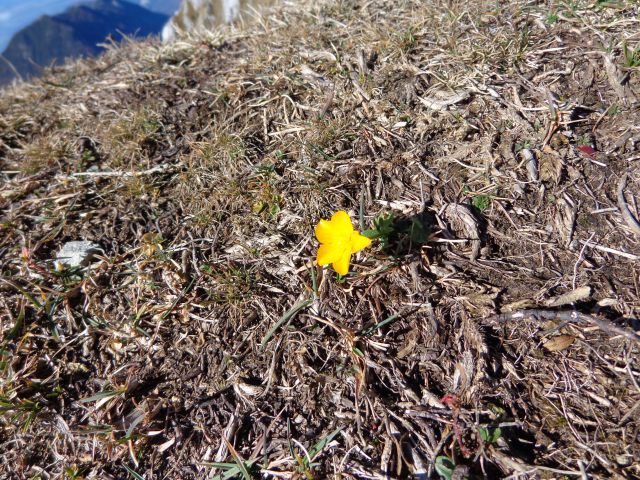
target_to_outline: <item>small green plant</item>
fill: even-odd
[[[148,136],[152,135],[159,131],[162,125],[157,120],[153,119],[144,119],[141,124],[142,131]]]
[[[313,475],[313,469],[319,465],[313,462],[315,459],[333,439],[336,436],[340,433],[341,429],[336,429],[313,445],[305,454],[301,454],[292,447],[290,442],[290,450],[298,465],[299,472],[304,475],[306,479],[311,480],[315,478]]]
[[[476,195],[472,200],[472,205],[482,212],[486,210],[490,207],[491,202],[491,198],[489,196],[485,195]]]
[[[478,431],[481,439],[487,444],[495,444],[502,435],[502,430],[498,427],[494,428],[488,427],[480,427]]]
[[[335,161],[336,157],[332,155],[327,153],[325,148],[320,145],[316,143],[309,142],[305,144],[311,152],[316,154],[320,156],[323,160],[328,161]]]
[[[624,66],[629,68],[633,68],[640,67],[640,46],[633,49],[629,48],[626,42],[623,43],[623,48]]]
[[[429,239],[431,220],[426,212],[405,217],[397,217],[392,213],[383,213],[374,219],[373,228],[362,232],[362,235],[369,238],[378,240],[380,245],[384,251],[393,256],[397,256],[408,253],[415,248],[418,248],[426,244]]]
[[[383,212],[374,219],[373,228],[362,232],[362,235],[371,239],[377,239],[384,250],[389,244],[389,240],[395,231],[394,225],[395,217],[393,213],[387,213]]]
[[[272,222],[281,211],[281,207],[284,201],[282,196],[279,192],[277,187],[278,177],[275,165],[270,163],[266,163],[256,167],[254,172],[249,179],[248,188],[252,191],[258,190],[256,201],[252,205],[252,213],[265,215]]]
[[[254,478],[258,478],[257,474],[255,471],[255,460],[250,460],[239,463],[217,462],[208,462],[204,465],[222,470],[223,472],[213,477],[213,480],[234,480],[239,479],[246,480],[250,480]]]
[[[252,296],[258,280],[255,270],[243,264],[234,263],[224,266],[212,267],[208,265],[203,265],[200,269],[204,273],[212,280],[212,288],[207,290],[207,301],[217,304],[239,305],[249,300]]]
[[[533,127],[536,132],[539,132],[542,128],[543,126],[541,120],[538,118],[537,117],[534,121]]]
[[[521,28],[518,39],[517,44],[517,49],[515,57],[515,63],[518,63],[522,61],[527,50],[529,48],[531,36],[531,26],[527,23]]]
[[[307,450],[298,442],[291,439],[291,425],[289,420],[287,423],[288,440],[289,451],[292,458],[296,461],[298,472],[302,477],[308,480],[314,480],[313,470],[319,465],[313,462],[325,448],[341,431],[341,429],[337,429],[321,439]],[[298,449],[294,448],[294,443],[301,447]]]
[[[499,421],[508,418],[507,413],[507,411],[502,407],[498,405],[493,403],[489,403],[488,406],[489,409],[496,418]]]
[[[552,25],[558,22],[559,18],[558,12],[554,11],[550,11],[546,16],[545,21],[548,25]]]
[[[78,467],[75,465],[72,466],[64,468],[65,477],[69,480],[80,480],[82,477],[82,470]]]
[[[0,396],[0,414],[4,414],[6,412],[12,412],[11,421],[22,424],[22,430],[27,431],[32,423],[43,407],[40,402],[29,399],[11,399],[5,396]]]
[[[615,116],[620,114],[622,111],[621,107],[617,105],[611,105],[607,111],[607,115],[611,116]]]
[[[415,32],[413,27],[411,27],[401,34],[399,40],[400,47],[404,52],[408,52],[415,46],[416,42]]]
[[[530,140],[526,139],[524,139],[524,140],[515,144],[515,151],[516,153],[526,149],[530,149],[532,144]]]
[[[576,144],[579,146],[583,145],[587,146],[591,146],[592,144],[592,140],[590,135],[588,134],[584,134],[582,135],[578,135],[576,139]]]
[[[214,273],[214,271],[210,264],[203,264],[200,266],[200,270],[208,275],[213,275]]]
[[[82,165],[86,165],[88,163],[95,161],[95,157],[93,152],[89,149],[85,149],[82,153],[81,160],[82,158]]]
[[[238,468],[243,480],[251,480],[259,477],[259,472],[255,471],[252,460],[245,461],[236,450],[232,444],[225,438],[225,442],[230,453]]]

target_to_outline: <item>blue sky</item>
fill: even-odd
[[[4,50],[14,33],[26,26],[44,14],[54,14],[62,12],[69,6],[81,2],[78,0],[0,0],[0,52]]]

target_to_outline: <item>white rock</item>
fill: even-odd
[[[103,251],[98,244],[90,241],[72,241],[64,244],[56,256],[56,267],[57,269],[82,267],[88,265],[95,254]]]

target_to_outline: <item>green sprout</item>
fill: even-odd
[[[472,205],[482,212],[486,210],[490,207],[491,201],[491,197],[487,195],[477,195],[471,200]]]
[[[488,444],[495,444],[502,436],[502,432],[500,427],[493,428],[487,427],[480,427],[478,431],[481,439]]]

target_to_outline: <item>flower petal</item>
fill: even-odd
[[[351,254],[347,252],[335,261],[334,261],[332,266],[337,273],[343,276],[347,275],[349,271],[349,267],[351,258]]]
[[[343,252],[342,246],[334,244],[324,244],[319,247],[317,254],[317,261],[318,265],[323,266],[336,262],[340,257]]]
[[[372,243],[370,239],[354,231],[351,235],[350,242],[350,249],[352,254],[357,252],[367,247]]]
[[[315,229],[315,233],[317,240],[321,243],[332,243],[335,239],[335,235],[333,223],[327,220],[321,219],[317,225]]]
[[[332,226],[336,236],[340,238],[349,239],[351,234],[354,230],[351,220],[347,212],[341,210],[334,213],[331,219]]]

